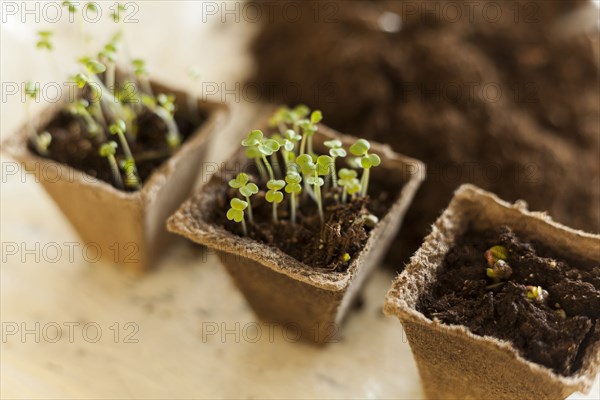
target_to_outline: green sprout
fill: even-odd
[[[309,154],[313,154],[313,147],[312,138],[314,134],[318,129],[316,125],[318,123],[322,120],[322,114],[320,110],[316,110],[311,113],[310,119],[304,119],[296,123],[302,128],[302,140],[300,148],[300,154],[304,154],[306,152]]]
[[[143,91],[150,96],[153,96],[153,92],[148,78],[148,72],[146,64],[144,60],[140,59],[133,59],[132,63],[134,74],[141,86]]]
[[[123,189],[123,183],[115,156],[117,145],[116,141],[110,141],[105,143],[100,147],[99,152],[100,156],[107,158],[109,163],[112,174],[116,185],[119,189]]]
[[[287,183],[283,180],[271,180],[267,182],[267,186],[268,190],[265,196],[266,201],[272,204],[272,209],[273,221],[276,222],[278,221],[277,209],[277,205],[282,202],[284,197],[281,191]]]
[[[250,222],[253,222],[252,206],[251,204],[250,197],[258,192],[259,190],[257,185],[249,181],[249,176],[244,173],[239,173],[236,178],[230,180],[228,184],[231,187],[239,190],[240,194],[245,197],[246,201],[248,204],[248,214]]]
[[[544,303],[548,297],[549,293],[540,286],[526,286],[526,294],[527,298],[530,302],[543,303]]]
[[[125,133],[126,131],[126,123],[122,120],[117,120],[115,123],[109,126],[109,132],[114,135],[117,135],[121,144],[125,158],[124,162],[122,166],[126,174],[126,183],[128,187],[138,188],[140,185],[138,177],[137,170],[134,158],[127,141]]]
[[[75,14],[77,10],[77,5],[80,3],[75,1],[71,1],[65,0],[67,1],[63,1],[62,5],[67,8],[69,13],[73,15]]]
[[[367,140],[363,139],[358,139],[349,149],[352,154],[360,158],[361,166],[363,169],[363,173],[361,177],[361,190],[360,192],[361,196],[366,196],[368,188],[369,182],[370,168],[380,165],[381,161],[380,157],[377,154],[369,153],[370,148],[370,144]]]
[[[300,124],[309,114],[310,110],[307,106],[303,105],[297,105],[294,109],[290,109],[284,106],[278,108],[273,116],[269,120],[269,127],[278,127],[279,133],[283,135],[286,130],[286,125],[291,125],[295,131],[297,130]]]
[[[168,95],[160,93],[156,98],[146,95],[142,95],[142,101],[145,106],[156,115],[161,118],[167,127],[166,141],[172,152],[178,149],[182,142],[182,138],[174,118],[175,106],[175,99],[174,95]]]
[[[286,193],[290,194],[290,205],[291,221],[294,226],[296,222],[296,197],[301,193],[302,189],[301,183],[302,179],[301,175],[297,172],[291,169],[287,171],[285,179],[286,184],[285,191]]]
[[[488,265],[486,269],[486,275],[498,282],[501,280],[510,278],[512,274],[512,269],[507,262],[508,256],[508,250],[502,246],[496,245],[487,250],[484,255]]]
[[[261,160],[262,158],[262,153],[259,151],[257,146],[248,146],[245,151],[245,154],[248,159],[254,160],[256,166],[262,181],[267,181],[269,178],[266,170]]]
[[[36,47],[41,50],[46,50],[50,51],[54,48],[52,43],[50,39],[53,33],[54,32],[48,31],[38,31],[38,40],[36,44]]]
[[[329,155],[333,158],[332,163],[333,167],[331,172],[333,188],[337,187],[337,175],[335,167],[335,160],[340,157],[346,157],[347,153],[342,147],[342,141],[336,139],[332,140],[323,142],[325,146],[329,148]]]
[[[100,134],[102,139],[105,139],[104,131],[92,116],[88,109],[90,105],[88,101],[84,99],[79,99],[72,103],[67,106],[67,111],[73,115],[82,118],[84,122],[86,127],[86,131],[93,137],[94,137]]]
[[[32,80],[25,83],[24,92],[26,97],[25,104],[27,123],[30,141],[40,155],[44,155],[48,154],[48,149],[52,140],[52,135],[48,132],[38,133],[35,127],[35,122],[31,112],[31,102],[37,99],[39,92],[39,87]]]
[[[252,130],[248,135],[242,142],[242,146],[247,147],[256,147],[259,152],[260,152],[262,161],[267,169],[270,180],[275,180],[274,172],[266,156],[271,156],[280,149],[280,145],[276,140],[272,139],[268,139],[264,138],[263,132],[259,130]]]
[[[116,34],[111,38],[110,42],[106,44],[98,55],[98,59],[104,60],[106,67],[106,73],[105,77],[106,87],[114,93],[116,93],[115,80],[116,68],[116,64],[118,48],[118,43],[121,37],[121,34]]]
[[[339,172],[339,178],[340,176],[339,184],[343,187],[342,198],[342,203],[346,203],[348,194],[353,195],[359,192],[361,188],[360,182],[357,178],[357,171],[345,168],[341,168]]]
[[[315,202],[317,203],[319,215],[321,222],[324,222],[324,218],[321,193],[321,186],[323,186],[324,180],[319,176],[328,174],[331,157],[325,156],[319,156],[315,165],[312,158],[309,154],[301,154],[296,161],[300,167],[303,174],[308,185],[313,185],[313,190],[315,197]]]
[[[243,231],[245,236],[247,236],[247,229],[244,217],[244,211],[248,206],[248,202],[244,201],[237,198],[233,198],[230,202],[230,209],[228,210],[226,215],[228,220],[237,222],[242,224]]]

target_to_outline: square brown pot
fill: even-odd
[[[520,356],[510,343],[492,337],[475,335],[463,326],[446,325],[437,320],[431,320],[415,309],[419,299],[435,282],[437,270],[442,264],[446,254],[453,246],[456,240],[470,225],[473,229],[487,230],[504,224],[525,237],[538,239],[551,247],[559,253],[597,262],[600,257],[600,236],[577,231],[554,222],[544,213],[527,211],[524,203],[518,202],[513,205],[503,201],[494,195],[471,185],[463,185],[456,192],[449,206],[436,222],[420,249],[415,253],[405,271],[399,276],[386,296],[384,309],[387,314],[397,316],[401,321],[419,370],[424,390],[429,399],[561,399],[576,391],[588,391],[597,373],[600,362],[600,341],[590,344],[585,353],[582,367],[574,375],[567,377],[554,373],[551,369],[529,361]],[[599,338],[600,328],[596,323],[594,335]]]
[[[144,271],[153,265],[172,236],[165,230],[165,221],[189,195],[199,174],[214,131],[221,125],[227,114],[227,107],[221,104],[206,102],[198,99],[198,107],[207,117],[204,123],[185,141],[177,152],[156,169],[144,183],[141,190],[134,192],[122,191],[103,181],[67,165],[39,156],[28,149],[27,127],[23,126],[17,133],[6,139],[1,149],[21,163],[22,167],[33,173],[78,233],[83,243],[89,246],[90,258],[118,264],[135,273]],[[61,99],[43,111],[37,120],[38,129],[42,128],[58,115],[69,100],[66,92]],[[179,107],[185,107],[185,93],[153,81],[151,85],[156,93],[174,93]]]
[[[397,190],[397,198],[386,215],[371,232],[365,247],[354,259],[346,272],[325,272],[309,267],[280,250],[246,237],[240,237],[211,222],[215,207],[218,189],[227,184],[227,180],[243,169],[243,165],[233,165],[236,161],[213,177],[210,182],[180,208],[168,221],[168,229],[215,250],[236,284],[258,316],[266,321],[285,324],[303,339],[320,343],[331,341],[337,332],[339,325],[368,275],[378,264],[399,228],[406,210],[425,175],[425,166],[420,162],[393,152],[387,145],[373,144],[371,149],[382,157],[382,165],[373,169],[371,177],[374,181],[385,179]],[[347,146],[355,142],[356,138],[342,135],[321,125],[314,137],[316,151],[324,155],[323,141],[338,138]]]

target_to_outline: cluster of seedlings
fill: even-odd
[[[80,70],[68,79],[75,83],[81,92],[64,108],[66,112],[81,122],[87,137],[98,145],[100,156],[106,159],[112,173],[112,184],[119,189],[138,190],[142,184],[134,156],[131,150],[132,144],[137,141],[139,130],[138,117],[144,113],[150,113],[161,119],[166,127],[165,140],[166,151],[140,155],[145,159],[160,158],[171,155],[179,148],[183,140],[175,120],[175,96],[171,94],[153,92],[145,61],[140,59],[133,59],[127,54],[120,60],[119,55],[123,42],[124,31],[120,29],[96,54],[83,56],[78,59]],[[28,125],[29,143],[38,154],[46,156],[52,143],[52,135],[48,131],[38,132],[29,109],[31,101],[39,96],[39,87],[29,80],[24,86]],[[52,31],[39,31],[36,46],[39,50],[53,52]],[[73,15],[79,6],[79,2],[64,1],[63,6]],[[197,104],[194,98],[188,98],[189,115],[197,115]],[[123,61],[122,75],[117,81],[117,61]],[[115,24],[120,22],[120,16],[117,11],[109,15]],[[82,7],[94,7],[93,3],[88,3]],[[122,6],[116,10],[124,10]]]
[[[272,218],[274,223],[279,222],[278,207],[284,200],[285,195],[289,196],[289,212],[291,224],[295,225],[298,205],[300,196],[309,196],[316,204],[321,224],[325,221],[323,203],[324,191],[329,190],[337,203],[344,204],[355,198],[367,196],[369,183],[370,169],[379,165],[382,161],[378,155],[370,152],[370,145],[367,140],[359,139],[345,151],[341,141],[336,139],[323,142],[328,149],[328,154],[318,154],[314,151],[313,138],[323,117],[319,110],[312,111],[303,104],[292,109],[285,107],[280,107],[268,122],[275,133],[268,138],[261,130],[252,130],[241,143],[245,150],[246,157],[256,165],[260,180],[266,186],[265,200],[272,205]],[[238,190],[241,197],[231,199],[226,218],[241,224],[244,234],[247,235],[246,214],[249,221],[253,223],[252,203],[251,198],[259,192],[259,188],[247,173],[241,173],[229,182],[229,186]],[[355,157],[346,158],[350,168],[336,169],[336,161],[347,157],[348,152]],[[377,217],[371,215],[368,222],[372,224],[377,223]],[[358,178],[358,169],[362,169],[362,177]]]

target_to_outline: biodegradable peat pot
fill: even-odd
[[[437,319],[431,320],[417,310],[418,300],[428,292],[436,281],[436,275],[447,253],[454,245],[456,239],[470,227],[480,231],[490,230],[501,225],[506,225],[523,236],[539,240],[560,254],[598,263],[600,256],[600,236],[577,231],[554,222],[544,213],[526,211],[524,203],[510,204],[472,185],[463,185],[457,191],[449,206],[432,227],[432,231],[387,294],[384,307],[386,314],[398,316],[402,324],[418,366],[426,396],[431,399],[512,399],[516,398],[561,399],[576,391],[588,391],[597,373],[600,362],[600,327],[597,323],[592,330],[592,341],[585,347],[580,367],[573,375],[565,376],[556,373],[551,369],[523,358],[510,343],[488,336],[475,335],[464,326],[444,324]]]
[[[324,271],[312,268],[276,248],[248,238],[239,236],[212,222],[211,215],[220,211],[215,210],[219,189],[227,185],[227,181],[245,167],[233,162],[218,174],[193,197],[182,206],[168,221],[168,229],[215,250],[236,284],[259,317],[266,321],[280,323],[294,328],[302,339],[320,343],[331,341],[336,333],[338,325],[344,317],[366,278],[379,262],[400,227],[404,215],[425,174],[425,167],[421,162],[395,153],[387,146],[374,143],[370,150],[380,155],[382,162],[380,166],[372,170],[372,182],[386,180],[394,191],[395,199],[387,213],[370,233],[364,249],[355,256],[345,272]],[[326,153],[321,143],[334,138],[340,139],[346,148],[357,139],[343,135],[322,126],[314,137],[316,151],[321,154]]]
[[[165,221],[189,195],[202,168],[202,163],[214,132],[225,118],[227,108],[221,104],[206,102],[198,99],[198,109],[207,119],[188,137],[177,152],[155,169],[143,183],[141,190],[128,192],[117,189],[110,184],[65,164],[38,155],[28,149],[27,126],[23,127],[4,142],[2,148],[6,153],[20,162],[23,168],[33,173],[77,231],[83,243],[89,245],[92,258],[118,264],[135,273],[144,271],[153,265],[172,236],[165,230]],[[69,100],[66,93],[61,100],[44,110],[37,120],[38,130],[43,128],[57,117]],[[178,107],[185,107],[186,93],[152,81],[151,85],[156,93],[172,93],[176,95]]]

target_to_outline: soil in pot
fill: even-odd
[[[547,367],[559,374],[567,376],[576,372],[581,366],[582,357],[590,342],[600,339],[592,336],[600,314],[600,265],[583,260],[573,259],[556,253],[548,246],[536,241],[527,241],[504,225],[496,232],[478,232],[470,229],[458,239],[455,245],[446,255],[434,285],[418,302],[417,309],[429,318],[436,318],[446,324],[467,326],[475,334],[495,337],[510,342],[524,358]],[[495,278],[489,278],[487,270],[491,258],[493,263],[498,260],[486,251],[499,245],[505,251],[503,259],[510,269],[497,272]]]
[[[254,219],[253,224],[246,219],[249,238],[277,248],[312,268],[335,271],[345,271],[356,254],[362,250],[368,239],[369,233],[373,227],[366,219],[371,215],[375,215],[378,219],[382,219],[396,199],[391,193],[397,193],[399,189],[389,190],[374,178],[369,187],[369,195],[349,200],[345,205],[339,202],[333,197],[341,193],[329,189],[324,191],[323,202],[325,221],[322,225],[319,217],[316,203],[308,196],[301,196],[297,211],[297,221],[295,225],[290,222],[289,196],[285,196],[284,201],[278,205],[279,222],[272,222],[272,205],[265,200],[265,192],[261,190],[252,200]],[[230,189],[224,179],[216,201],[213,223],[220,225],[230,231],[239,235],[243,234],[240,224],[227,220],[226,215],[230,199],[240,196],[235,189]],[[256,176],[251,179],[260,187],[266,187],[266,182],[261,182]]]
[[[91,138],[82,119],[63,111],[39,131],[47,131],[53,136],[49,147],[47,155],[39,155],[32,144],[28,142],[29,150],[42,157],[48,158],[82,171],[93,177],[114,185],[114,181],[109,164],[106,159],[100,156],[99,150],[102,143]],[[139,176],[142,183],[167,159],[172,155],[165,140],[167,128],[163,120],[146,109],[142,114],[137,117],[138,133],[135,141],[128,141],[137,166]],[[182,138],[182,143],[189,138],[206,119],[206,115],[199,114],[194,120],[190,115],[183,112],[175,112],[175,120]],[[117,160],[122,159],[124,154],[119,146],[116,156]],[[126,186],[125,191],[135,191],[136,189]]]

